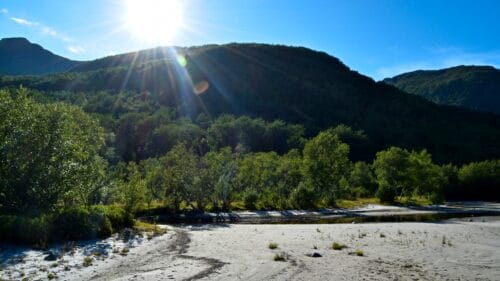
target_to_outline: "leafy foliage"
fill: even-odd
[[[0,118],[2,122],[0,126],[0,209],[2,213],[19,214],[33,214],[53,210],[57,204],[74,205],[93,203],[93,194],[100,185],[103,178],[106,164],[98,154],[103,144],[103,131],[98,125],[97,121],[87,115],[79,108],[62,103],[40,104],[34,102],[27,98],[25,89],[19,89],[12,98],[10,92],[0,91]]]
[[[328,205],[334,200],[336,195],[340,195],[340,180],[348,173],[351,168],[351,163],[348,158],[349,150],[349,146],[339,140],[338,136],[334,134],[331,130],[326,130],[307,142],[304,148],[304,156],[303,171],[310,184],[321,198],[326,198]]]

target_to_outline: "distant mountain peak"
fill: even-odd
[[[4,38],[0,40],[0,75],[39,75],[63,72],[70,69],[80,63],[60,56],[56,55],[37,44],[32,43],[28,39],[21,37],[15,37],[11,38]]]
[[[4,38],[0,39],[0,42],[21,42],[30,44],[31,42],[27,39],[23,37],[11,37],[9,38]]]
[[[391,78],[384,79],[384,82],[395,86],[409,93],[421,96],[435,103],[465,107],[470,109],[479,111],[500,113],[500,70],[492,66],[484,65],[462,65],[449,68],[436,70],[420,70],[401,74]]]

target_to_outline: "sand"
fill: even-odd
[[[472,219],[455,219],[432,223],[377,223],[355,224],[309,224],[253,225],[249,224],[186,226],[168,226],[169,232],[165,235],[141,242],[125,256],[111,254],[108,259],[96,260],[91,267],[75,267],[68,271],[58,271],[59,280],[322,280],[500,280],[500,217],[477,217]],[[338,251],[330,248],[333,242],[344,244],[348,247]],[[274,256],[278,253],[286,257],[286,261],[273,261]],[[12,265],[7,265],[0,274],[4,280]],[[273,250],[267,248],[270,242],[278,243],[278,248]],[[363,250],[363,256],[354,255],[355,250]],[[309,257],[316,252],[322,257]],[[22,279],[18,276],[11,275],[15,279]],[[46,272],[40,276],[46,279]],[[32,264],[35,271],[37,263]]]

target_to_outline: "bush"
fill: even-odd
[[[286,255],[283,253],[276,253],[273,259],[275,261],[284,261],[282,262],[286,261]]]
[[[243,200],[245,208],[249,210],[253,210],[257,209],[257,208],[256,204],[259,198],[259,196],[257,192],[253,190],[248,190],[243,196]]]
[[[291,205],[297,208],[304,209],[312,209],[316,207],[315,203],[317,198],[316,192],[312,188],[308,187],[305,183],[301,182],[297,188],[296,188],[292,191],[290,201],[291,201]]]
[[[341,250],[345,248],[347,248],[347,246],[343,244],[336,242],[335,241],[332,245],[332,249],[335,250]]]
[[[459,188],[452,193],[453,197],[459,199],[500,201],[500,160],[493,160],[491,161],[475,162],[462,166],[458,171]]]
[[[92,265],[93,261],[93,258],[92,257],[88,257],[88,256],[84,258],[83,262],[83,266],[87,267]]]
[[[0,242],[6,242],[33,245],[42,248],[46,247],[47,243],[68,240],[78,240],[95,238],[100,237],[102,238],[110,236],[114,230],[133,225],[133,221],[126,214],[124,210],[117,206],[107,207],[99,206],[97,207],[85,208],[83,207],[64,209],[57,212],[36,217],[12,216],[0,216]]]
[[[364,256],[364,252],[361,250],[357,249],[355,252],[355,255],[358,256]]]
[[[89,210],[80,206],[79,208],[64,209],[55,214],[53,223],[55,236],[64,240],[78,240],[97,237],[100,231],[100,227],[103,221],[103,214],[95,210]]]
[[[109,206],[104,206],[102,207],[106,217],[108,218],[114,230],[115,229],[120,229],[125,227],[129,227],[133,226],[134,221],[132,216],[131,215],[126,213],[124,209],[124,208],[121,207],[116,205],[107,205]]]
[[[277,249],[278,248],[278,244],[273,242],[271,243],[269,243],[268,246],[269,249]]]

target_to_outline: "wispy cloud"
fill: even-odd
[[[35,28],[43,35],[49,36],[56,39],[60,40],[66,43],[72,42],[73,41],[70,37],[65,35],[66,34],[61,33],[52,27],[46,25],[41,23],[24,18],[16,17],[13,16],[9,19],[18,24],[27,27],[31,28]],[[71,53],[79,53],[83,52],[83,48],[76,48],[73,46]],[[2,9],[2,14],[7,14],[9,13],[6,9]],[[73,52],[75,50],[78,52]]]
[[[74,54],[80,54],[85,52],[85,49],[83,47],[79,46],[68,46],[68,51]]]
[[[59,39],[65,42],[71,42],[72,40],[71,38],[65,35],[60,33],[54,29],[50,27],[46,26],[41,26],[41,30],[42,34],[50,36],[54,38]]]
[[[437,47],[430,47],[424,48],[424,55],[429,59],[416,60],[388,66],[377,69],[377,78],[381,79],[394,76],[406,72],[421,70],[438,69],[451,67],[459,65],[490,65],[496,67],[500,67],[500,50],[487,52],[471,52],[458,47],[439,46]]]
[[[39,26],[39,23],[30,21],[22,18],[13,17],[9,18],[16,23],[20,25],[27,26]]]
[[[0,13],[4,14],[8,14],[9,13],[8,9],[5,8],[1,8],[3,9],[0,9]]]

